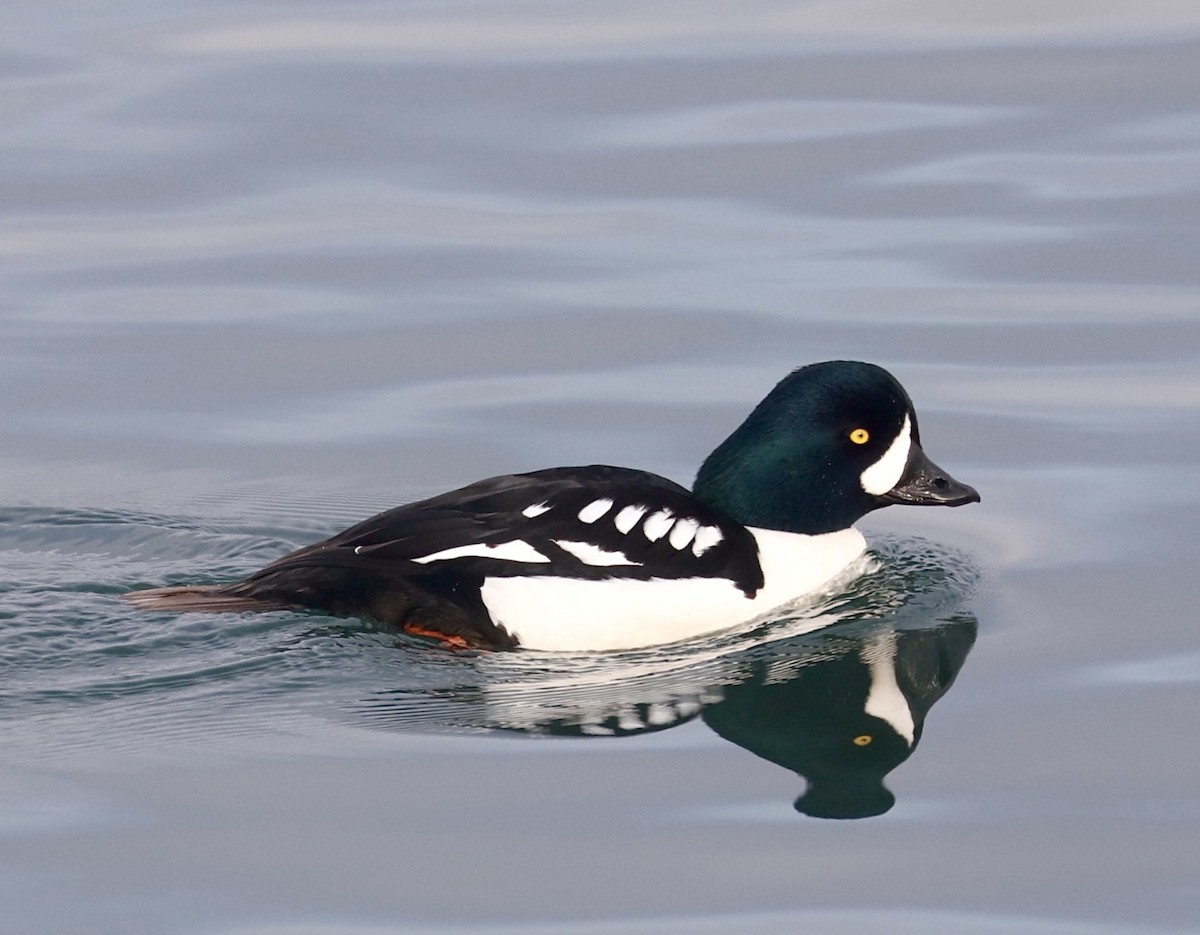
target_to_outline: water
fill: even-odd
[[[855,4],[269,4],[220,4],[9,4],[0,50],[0,393],[0,905],[0,933],[225,935],[791,932],[1105,935],[1194,931],[1200,924],[1195,557],[1199,407],[1200,8],[1181,2],[1050,6]],[[500,472],[597,461],[645,467],[681,481],[778,378],[798,364],[836,356],[879,361],[897,374],[916,399],[930,456],[983,493],[983,503],[957,511],[886,510],[865,520],[875,564],[846,594],[746,634],[613,657],[455,654],[418,645],[359,622],[290,614],[249,617],[141,615],[114,598],[132,586],[232,578],[382,508]],[[916,709],[845,762],[829,754],[830,738],[861,737],[846,691],[885,659]]]

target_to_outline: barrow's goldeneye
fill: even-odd
[[[299,549],[236,583],[141,590],[123,596],[146,610],[217,611],[318,610],[337,615],[362,616],[455,646],[563,650],[619,649],[670,642],[748,621],[828,582],[863,553],[866,542],[852,524],[871,510],[895,503],[956,506],[980,500],[977,492],[936,467],[921,450],[916,413],[905,390],[887,371],[868,362],[834,361],[802,366],[783,379],[702,465],[691,490],[649,472],[602,465],[556,468],[487,479],[435,497],[388,510],[321,542]]]

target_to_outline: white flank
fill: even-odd
[[[547,563],[551,560],[525,542],[518,539],[493,546],[479,543],[454,547],[411,560],[422,564],[462,557],[486,557],[521,562]]]
[[[582,522],[588,524],[593,523],[608,512],[613,505],[613,501],[609,499],[598,499],[585,506],[578,514],[578,519]]]
[[[573,541],[553,540],[557,545],[573,555],[585,564],[593,566],[610,566],[621,565],[625,566],[638,565],[639,563],[632,562],[623,554],[606,550],[590,543]]]
[[[898,734],[906,739],[910,746],[914,743],[915,727],[910,707],[897,682],[895,672],[896,637],[894,632],[889,631],[873,639],[860,652],[867,664],[871,679],[871,685],[864,709],[865,713],[888,722]]]
[[[543,502],[528,506],[522,510],[522,515],[528,518],[535,518],[549,511],[550,507],[547,503]]]
[[[644,534],[649,541],[656,541],[666,534],[674,520],[673,514],[668,510],[664,509],[650,515],[645,521],[642,528]]]
[[[620,579],[589,580],[557,576],[505,577],[486,578],[480,593],[493,620],[506,626],[526,648],[562,651],[623,649],[670,642],[726,628],[759,616],[828,582],[863,553],[866,542],[857,530],[849,529],[818,536],[811,536],[751,528],[759,548],[766,583],[752,600],[725,578],[699,578],[638,580]]]
[[[719,528],[714,526],[701,526],[696,534],[692,546],[692,553],[699,558],[705,552],[722,541],[723,536]]]
[[[674,524],[669,537],[669,544],[677,550],[682,550],[691,542],[700,525],[698,521],[690,518],[681,518]]]
[[[615,527],[623,534],[627,534],[638,522],[648,509],[644,506],[630,505],[622,509],[616,516],[614,520]]]
[[[866,493],[878,496],[887,493],[899,482],[907,463],[911,446],[911,423],[907,414],[900,431],[889,447],[880,458],[860,474],[860,484]]]

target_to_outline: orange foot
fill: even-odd
[[[462,636],[446,634],[416,623],[408,622],[402,626],[403,631],[416,636],[430,638],[436,640],[443,646],[456,649],[474,649],[479,648]]]

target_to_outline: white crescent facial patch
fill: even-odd
[[[861,473],[860,482],[862,489],[868,494],[879,496],[887,493],[900,481],[907,463],[911,447],[911,423],[907,414],[900,430],[895,439],[880,458]]]

